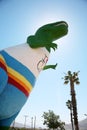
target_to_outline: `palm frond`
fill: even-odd
[[[69,82],[67,79],[64,83],[64,84],[68,84]]]
[[[78,85],[81,83],[78,81],[74,82]]]

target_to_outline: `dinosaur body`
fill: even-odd
[[[0,121],[1,119],[3,123],[5,121],[2,119],[10,118],[10,121],[6,123],[6,120],[4,125],[10,125],[10,124],[13,120],[15,116],[13,118],[13,115],[17,115],[22,107],[25,103],[29,95],[35,84],[37,76],[38,76],[41,70],[42,70],[46,63],[48,59],[48,52],[45,48],[41,48],[35,49],[30,48],[28,44],[23,44],[3,50],[0,52],[1,56],[0,59],[1,66],[0,64],[1,70],[1,74],[0,75],[2,75],[4,80],[2,80],[1,84],[3,84],[4,81],[5,83],[6,84],[1,86],[4,86],[1,88],[0,99]],[[24,52],[24,54],[22,57],[21,52]],[[28,59],[27,61],[26,57],[27,55]],[[42,60],[42,59],[44,59],[44,64]],[[6,108],[7,104],[9,106]],[[3,72],[2,70],[3,68]]]
[[[54,24],[49,24],[41,27],[36,33],[35,36],[29,36],[27,39],[27,43],[21,44],[20,45],[8,48],[5,49],[0,51],[0,128],[3,128],[3,130],[5,126],[7,130],[8,129],[12,122],[16,117],[25,103],[30,94],[30,93],[34,86],[37,78],[41,70],[51,68],[55,69],[56,65],[48,65],[47,67],[45,66],[47,62],[49,57],[50,49],[53,48],[54,50],[58,47],[57,46],[55,43],[51,43],[55,40],[67,34],[67,24],[64,22],[58,22]],[[61,26],[62,29],[58,28]],[[59,32],[59,36],[58,34]]]

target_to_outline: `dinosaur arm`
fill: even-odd
[[[51,48],[55,51],[56,50],[58,45],[55,43],[51,43],[47,45],[46,48],[50,53]]]
[[[56,69],[57,63],[54,65],[48,65],[44,66],[43,70],[50,69],[51,68],[52,69]]]

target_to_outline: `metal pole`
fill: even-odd
[[[25,119],[24,126],[25,129],[26,127],[26,119],[28,116],[29,115],[24,115]]]
[[[33,117],[31,117],[31,129],[33,129]]]
[[[36,126],[36,117],[35,115],[34,124],[34,130],[35,130]]]

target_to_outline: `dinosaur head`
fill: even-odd
[[[68,24],[64,21],[59,21],[61,22],[50,23],[52,24],[47,24],[41,27],[36,31],[35,35],[31,36],[30,35],[27,39],[27,43],[33,48],[42,47],[46,47],[49,52],[50,52],[50,48],[53,48],[55,50],[56,47],[57,49],[57,44],[53,43],[54,41],[64,36],[68,33]]]

